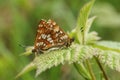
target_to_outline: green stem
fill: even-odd
[[[102,72],[105,79],[105,80],[109,80],[101,64],[97,57],[95,57],[95,59],[98,65]]]
[[[86,62],[89,72],[91,76],[92,80],[96,80],[96,79],[92,70],[92,68],[90,63],[87,59]]]
[[[80,75],[86,79],[84,80],[91,80],[91,77],[89,73],[85,67],[83,63],[77,64],[79,63],[74,63],[74,66]]]
[[[96,80],[94,73],[93,73],[91,65],[89,61],[88,60],[87,58],[86,63],[86,64],[88,68],[89,72],[91,76],[92,80]],[[83,40],[82,44],[85,45],[85,33],[83,31]]]

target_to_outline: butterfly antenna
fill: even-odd
[[[18,45],[23,48],[26,48],[26,46],[19,43]]]

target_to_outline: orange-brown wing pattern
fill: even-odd
[[[37,52],[41,51],[42,52],[46,50],[48,50],[52,48],[58,47],[69,46],[70,45],[72,41],[68,35],[57,25],[55,21],[51,20],[45,21],[47,20],[41,20],[38,26],[37,33],[34,46],[33,52]]]

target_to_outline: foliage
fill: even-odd
[[[79,8],[83,6],[88,0],[57,0],[59,1],[53,0],[0,0],[0,80],[14,80],[14,77],[20,72],[22,68],[34,59],[34,54],[30,53],[32,47],[28,47],[27,50],[27,54],[25,51],[25,47],[29,45],[33,45],[36,33],[37,25],[40,19],[52,19],[56,21],[62,29],[63,28],[67,33],[67,31],[71,31],[75,28],[77,20],[77,15],[79,12]],[[120,35],[120,4],[119,6],[120,0],[96,0],[89,17],[92,18],[93,15],[97,16],[90,29],[89,34],[87,34],[86,43],[88,45],[90,45],[96,48],[100,47],[103,50],[113,50],[118,52],[118,49],[112,49],[114,47],[108,45],[104,46],[100,46],[103,44],[99,44],[99,40],[95,45],[96,40],[100,39],[101,36],[103,41],[104,40],[109,40],[111,44],[111,42],[117,41],[116,45],[117,44],[118,44],[120,40],[119,33]],[[43,72],[37,77],[35,79],[35,70],[29,71],[32,69],[37,69],[33,67],[29,69],[27,73],[16,79],[19,80],[69,80],[84,80],[82,76],[87,77],[89,78],[91,77],[87,70],[85,69],[87,68],[85,62],[82,63],[77,65],[73,64],[67,65],[69,64],[61,64],[55,67],[51,67],[51,68]],[[96,79],[101,80],[102,76],[102,75],[98,66],[96,63],[94,58],[90,59],[89,59],[92,66],[93,72],[95,73]],[[111,80],[120,80],[120,76],[119,78],[120,73],[105,66],[105,70]],[[29,57],[27,56],[20,56],[24,54],[27,55],[31,55]],[[106,48],[106,46],[113,47],[111,48]],[[21,45],[25,45],[24,47],[18,46]],[[70,32],[70,35],[72,35],[72,32]],[[79,73],[82,75],[80,77]],[[72,36],[75,37],[76,35]]]
[[[80,11],[78,18],[77,25],[75,29],[70,33],[70,36],[75,38],[75,42],[71,45],[71,47],[65,49],[61,49],[53,51],[43,54],[39,54],[39,55],[35,57],[35,59],[22,70],[17,76],[18,77],[31,70],[35,68],[37,69],[36,73],[36,77],[37,76],[44,71],[48,69],[49,69],[54,66],[58,66],[59,64],[63,64],[67,63],[72,64],[74,63],[77,69],[82,76],[83,77],[88,80],[96,80],[92,77],[94,77],[94,75],[91,70],[90,65],[87,67],[90,69],[87,69],[85,65],[80,63],[86,63],[88,59],[89,60],[95,58],[101,63],[114,70],[119,71],[120,71],[120,51],[119,46],[120,48],[120,44],[119,42],[103,41],[97,41],[101,38],[100,37],[96,35],[98,34],[95,32],[89,32],[89,30],[93,21],[94,21],[95,17],[88,18],[91,8],[94,2],[94,0],[91,1],[85,5],[83,7]],[[25,54],[29,55],[30,53],[31,55],[31,49],[29,49]],[[106,80],[107,80],[106,75],[103,70],[100,71],[103,71],[103,75]],[[103,69],[101,66],[99,67]],[[87,66],[89,63],[88,61]]]

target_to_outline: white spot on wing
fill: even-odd
[[[40,46],[43,45],[43,42],[38,42],[40,43],[36,43],[36,46]]]
[[[37,31],[38,33],[42,33],[42,31],[38,29]]]
[[[53,25],[50,25],[50,27],[53,27]]]
[[[40,24],[37,26],[42,27],[44,26]]]
[[[46,39],[47,36],[45,34],[41,34],[41,37],[42,39]]]
[[[56,22],[53,22],[53,25],[56,25]]]
[[[60,31],[61,34],[64,32]]]
[[[40,35],[38,39],[41,39],[41,37]]]
[[[60,42],[62,42],[61,38],[59,41]]]
[[[50,42],[52,39],[52,37],[51,39],[50,37],[46,40]]]
[[[69,37],[66,35],[63,36],[59,38],[61,39],[64,40],[62,39],[67,39]]]
[[[43,45],[43,42],[41,42],[40,41],[39,46]]]
[[[37,32],[40,32],[40,30],[37,30]]]
[[[36,46],[39,46],[39,43],[36,43]]]
[[[56,37],[58,37],[58,35],[60,34],[56,33]]]
[[[47,37],[48,39],[50,36],[50,34],[48,34]]]
[[[44,46],[46,46],[45,42],[43,45]]]
[[[53,40],[48,41],[51,43],[53,43]]]

